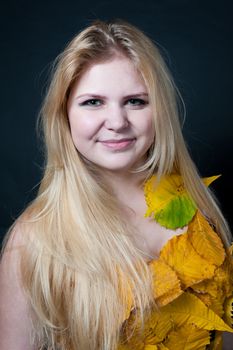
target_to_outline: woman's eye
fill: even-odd
[[[134,106],[138,106],[147,104],[147,102],[145,100],[137,98],[132,98],[128,100],[127,103],[128,104]]]
[[[96,106],[100,106],[102,104],[101,100],[97,99],[91,99],[87,100],[83,102],[79,105],[83,106],[87,105],[85,106],[91,106],[95,107]]]

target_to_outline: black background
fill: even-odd
[[[232,10],[231,1],[157,1],[125,1],[52,1],[47,2],[19,1],[10,2],[1,5],[0,21],[1,33],[1,53],[0,57],[1,81],[1,100],[0,159],[1,163],[0,182],[0,233],[3,237],[6,230],[15,218],[35,195],[41,177],[43,161],[40,145],[35,132],[36,119],[44,94],[50,65],[54,59],[63,49],[69,40],[79,31],[96,19],[108,20],[115,18],[122,18],[137,26],[160,45],[162,52],[180,90],[186,104],[187,114],[183,132],[194,160],[203,176],[222,174],[221,178],[212,186],[219,200],[226,216],[232,226],[232,159],[233,144],[232,137],[232,64],[233,60],[232,39]]]

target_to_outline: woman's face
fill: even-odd
[[[87,69],[73,87],[68,102],[67,108],[72,138],[76,148],[84,158],[104,169],[112,172],[123,171],[128,171],[139,165],[143,162],[147,151],[153,142],[154,134],[154,129],[152,125],[152,111],[149,101],[147,89],[141,76],[129,59],[122,57],[116,57],[109,61],[94,64]]]

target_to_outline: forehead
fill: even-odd
[[[102,62],[95,63],[91,65],[84,71],[76,82],[74,87],[75,92],[80,94],[91,93],[112,92],[119,93],[129,93],[139,92],[137,90],[142,90],[145,92],[147,91],[146,86],[141,74],[137,69],[134,64],[131,60],[125,57],[115,57],[110,60]]]

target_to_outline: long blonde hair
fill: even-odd
[[[89,65],[94,62],[107,60],[119,52],[131,60],[143,77],[148,89],[154,117],[155,139],[148,153],[148,158],[145,164],[134,171],[145,172],[145,179],[156,172],[158,179],[165,174],[175,172],[182,175],[186,187],[196,203],[216,229],[227,246],[230,236],[229,229],[210,191],[203,186],[196,168],[189,155],[181,131],[177,106],[178,92],[158,49],[147,36],[130,24],[120,21],[109,23],[96,21],[76,36],[57,59],[54,68],[53,77],[41,111],[41,119],[43,126],[46,149],[46,167],[37,197],[18,220],[27,239],[21,265],[24,286],[33,310],[32,316],[36,340],[40,347],[46,346],[52,349],[88,350],[99,349],[103,350],[116,349],[119,339],[120,326],[124,318],[129,298],[132,297],[142,321],[145,311],[153,305],[150,274],[145,259],[145,255],[137,248],[133,238],[133,228],[122,219],[119,204],[94,167],[86,164],[75,148],[71,136],[67,113],[67,101],[73,85]]]

